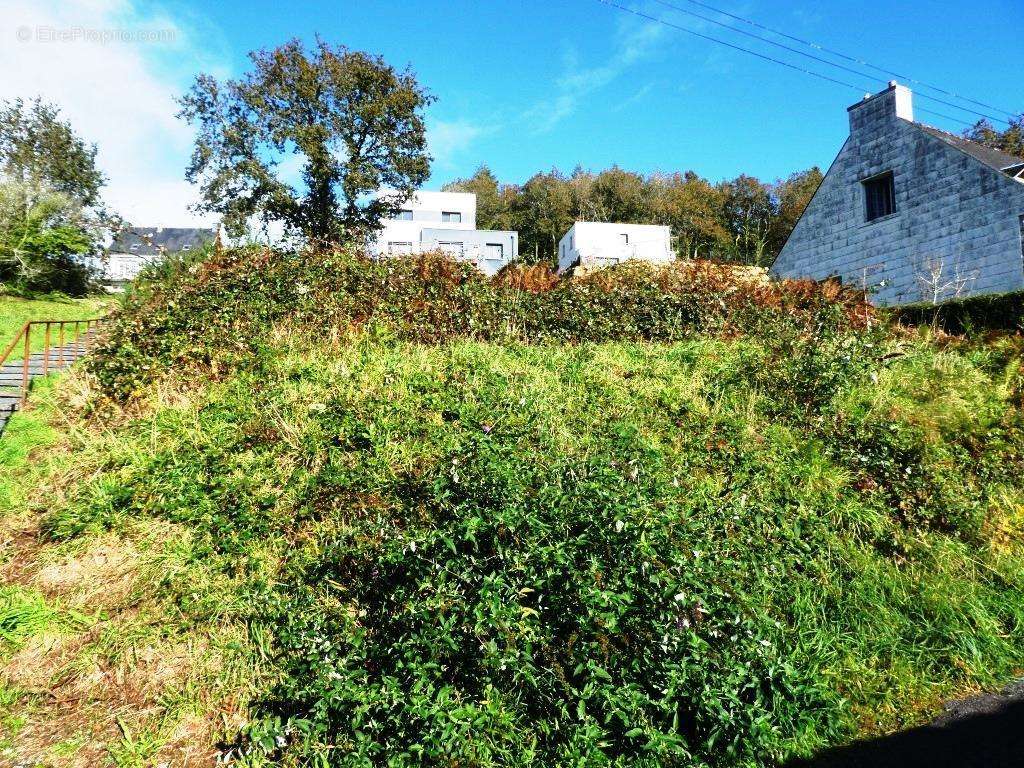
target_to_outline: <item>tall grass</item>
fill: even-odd
[[[167,695],[161,700],[225,708],[224,691],[246,715],[219,729],[220,753],[247,765],[471,765],[766,766],[871,732],[921,721],[945,697],[1002,683],[1024,669],[1024,419],[1024,378],[1015,344],[945,346],[880,327],[859,298],[830,285],[722,286],[715,274],[621,270],[565,285],[490,284],[447,262],[373,263],[342,253],[311,264],[298,255],[229,253],[140,287],[91,367],[97,385],[76,423],[77,462],[40,470],[61,491],[43,504],[24,488],[30,470],[20,464],[9,495],[22,519],[36,513],[43,545],[61,551],[112,539],[148,552],[124,604],[145,606],[145,620],[126,620],[92,646],[106,659],[129,664],[140,639],[211,636],[219,671],[203,675],[219,696]],[[173,704],[154,717],[117,728],[112,755],[126,763],[159,760],[185,705]]]
[[[1022,435],[1011,388],[996,385],[983,360],[917,345],[866,347],[836,375],[830,347],[799,347],[787,363],[774,341],[705,339],[673,344],[496,345],[469,341],[421,347],[365,337],[337,347],[296,343],[264,352],[257,368],[207,388],[180,408],[167,408],[120,429],[98,472],[44,522],[55,539],[95,535],[153,517],[191,530],[190,556],[237,579],[231,606],[243,613],[273,658],[278,682],[253,703],[255,717],[238,742],[250,761],[294,759],[346,764],[388,756],[399,763],[450,757],[481,765],[570,764],[584,759],[626,764],[766,764],[870,731],[917,721],[941,698],[1008,679],[1024,664],[1021,541],[1016,532],[997,544],[988,531],[1017,529]],[[213,621],[220,610],[199,593],[181,603],[195,621]],[[806,398],[798,384],[804,375],[827,384],[826,397]]]

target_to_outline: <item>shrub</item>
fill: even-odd
[[[154,281],[141,284],[89,364],[108,393],[123,397],[171,367],[186,369],[196,366],[215,373],[227,371],[249,359],[275,324],[285,323],[310,335],[335,337],[353,329],[367,326],[384,329],[402,339],[430,343],[458,337],[569,343],[627,340],[672,341],[703,333],[726,335],[763,330],[777,324],[810,331],[822,327],[862,327],[871,316],[862,296],[831,283],[794,282],[766,283],[735,279],[725,266],[703,264],[656,268],[632,262],[585,277],[555,283],[530,271],[507,271],[491,282],[469,265],[429,254],[413,259],[370,260],[346,251],[282,253],[251,248],[226,251],[185,269],[167,270]]]
[[[976,296],[948,301],[938,305],[916,304],[893,308],[889,311],[898,322],[908,325],[936,324],[950,334],[960,334],[986,330],[1018,332],[1024,331],[1024,291]]]

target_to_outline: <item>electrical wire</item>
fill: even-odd
[[[875,75],[869,74],[798,49],[763,36],[725,23],[710,17],[686,9],[665,0],[652,0],[659,5],[751,38],[852,74],[876,80],[882,79]],[[977,102],[900,75],[875,67],[860,60],[830,51],[814,44],[805,42],[795,38],[799,43],[854,61],[860,65],[881,71],[906,81],[916,83],[930,89],[939,91],[971,103]],[[917,95],[922,98],[976,115],[988,120],[1009,124],[1008,120],[948,101],[919,91]],[[791,38],[783,33],[768,29],[771,33]],[[1000,112],[1004,111],[994,107],[987,108]],[[715,11],[729,16],[725,11]],[[704,7],[702,3],[695,3]]]
[[[750,19],[721,9],[697,0],[683,0],[693,5],[698,6],[776,35],[854,63],[858,64],[888,75],[985,108],[1009,115],[1015,114],[1014,110],[1008,110],[966,97],[939,87],[870,63],[861,59],[767,26]]]
[[[873,87],[859,85],[811,70],[786,61],[782,60],[689,28],[620,4],[611,0],[597,0],[597,2],[644,19],[747,54],[803,74],[864,93]],[[941,117],[970,128],[973,124],[961,118],[956,118],[935,111],[919,108],[919,111]],[[872,76],[854,72],[860,76],[874,79]]]
[[[601,3],[640,17],[695,36],[757,57],[770,62],[829,82],[847,87],[863,92],[867,88],[826,75],[805,69],[797,65],[743,47],[699,32],[631,8],[619,4],[610,0],[596,0]]]

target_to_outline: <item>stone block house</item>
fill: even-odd
[[[848,108],[851,133],[771,269],[778,277],[840,278],[844,283],[869,289],[876,304],[893,305],[923,301],[936,302],[953,297],[1024,290],[1024,160],[914,121],[912,92],[894,81],[887,89]]]
[[[93,265],[98,269],[101,280],[112,285],[120,285],[135,279],[145,267],[162,259],[169,254],[184,253],[201,248],[217,239],[219,228],[159,227],[129,227],[119,231],[105,254]]]

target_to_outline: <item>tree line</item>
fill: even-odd
[[[250,71],[231,81],[200,73],[189,91],[179,99],[180,116],[196,129],[195,149],[184,176],[196,185],[199,197],[193,211],[218,215],[229,236],[242,237],[277,223],[298,242],[327,245],[368,237],[429,178],[431,160],[426,140],[425,109],[434,99],[410,69],[398,70],[379,56],[331,45],[318,38],[312,47],[294,39],[272,50],[252,52]],[[598,220],[669,225],[677,256],[762,265],[773,261],[823,178],[816,167],[770,183],[748,175],[714,184],[692,171],[643,175],[615,167],[596,173],[579,168],[568,174],[555,170],[535,175],[522,184],[501,183],[486,165],[471,176],[448,184],[444,189],[476,193],[479,227],[519,231],[521,257],[528,262],[554,261],[558,241],[576,220]],[[39,100],[0,102],[0,290],[82,292],[89,282],[84,256],[101,252],[103,242],[121,222],[105,208],[100,194],[107,178],[96,165],[97,148],[79,137],[54,105]],[[1000,132],[983,120],[964,133],[968,139],[1024,156],[1023,115]],[[301,170],[298,179],[281,178],[281,164],[292,166],[297,158]],[[371,194],[383,186],[396,191],[384,198]]]
[[[536,263],[555,262],[558,242],[575,221],[605,221],[666,225],[671,228],[673,248],[678,258],[714,260],[753,265],[769,265],[780,250],[823,178],[819,167],[793,174],[785,180],[767,183],[747,174],[715,184],[692,171],[681,173],[657,173],[646,176],[616,167],[596,173],[578,168],[568,175],[556,170],[534,175],[523,184],[500,183],[488,166],[482,166],[470,177],[444,185],[446,191],[472,192],[477,195],[477,225],[482,228],[519,231],[521,260]]]

